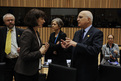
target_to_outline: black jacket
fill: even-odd
[[[67,65],[66,62],[66,56],[64,52],[64,50],[65,49],[61,48],[61,44],[55,44],[54,44],[56,37],[55,36],[55,32],[51,33],[49,40],[50,47],[49,48],[46,54],[45,59],[47,60],[48,59],[52,59],[52,63],[57,64],[63,65]],[[57,39],[56,43],[59,41],[61,42],[61,39],[65,40],[66,36],[66,34],[64,32],[60,31]],[[53,53],[55,50],[57,54],[53,54]]]

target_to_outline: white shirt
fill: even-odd
[[[15,58],[19,56],[18,52],[17,51],[18,46],[17,43],[16,32],[15,25],[12,29],[11,34],[11,50],[10,54],[6,55],[7,58]],[[6,29],[9,31],[9,28]]]

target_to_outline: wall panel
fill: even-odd
[[[37,0],[32,1],[34,0],[25,0],[26,4],[24,5],[27,5],[29,7],[36,7],[37,3],[36,5]]]
[[[63,8],[61,7],[66,8],[121,8],[121,7],[120,3],[121,5],[121,0],[0,0],[0,6],[9,6],[24,7],[59,7]]]
[[[107,36],[110,34],[114,35],[114,42],[118,44],[119,45],[121,45],[121,35],[120,37],[121,33],[121,28],[105,28],[101,27],[103,28],[97,28],[103,32],[103,44],[107,43]],[[50,28],[52,27],[42,27],[44,28],[39,28],[38,30],[40,34],[40,38],[41,38],[43,43],[50,41],[49,40],[50,34],[54,31]],[[71,38],[72,39],[73,39],[74,33],[82,28],[74,27],[63,27],[61,30],[66,33],[67,37]],[[21,27],[19,28],[26,29],[25,27]]]
[[[10,5],[15,6],[20,6],[20,0],[15,1],[17,0],[11,0],[12,3],[14,3]]]
[[[119,0],[117,0],[113,1],[115,0],[110,0],[109,4],[109,8],[118,8],[119,6],[119,2],[118,4]],[[117,4],[117,5],[114,4],[118,3]]]
[[[88,6],[90,6],[89,2],[90,4],[90,0],[85,0],[85,5],[84,3],[86,9],[87,8],[91,8]]]
[[[56,7],[63,8],[121,8],[121,0],[0,0],[0,6],[8,6],[23,7],[54,7],[58,8]],[[119,44],[121,45],[121,41],[118,40],[121,40],[121,28],[99,28],[102,32],[103,30],[104,36],[104,43],[108,42],[107,41],[107,35],[109,34],[113,34],[115,36],[115,40],[114,41]],[[43,43],[47,42],[49,38],[50,34],[52,31],[50,27],[45,27],[41,29],[38,29],[40,33],[40,37],[42,38]],[[62,29],[67,35],[69,37],[72,39],[75,32],[76,31],[80,29],[81,28],[77,28],[65,27],[67,28],[62,28]]]
[[[25,7],[26,5],[26,0],[20,0],[20,5],[21,7]]]

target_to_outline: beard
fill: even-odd
[[[8,26],[8,28],[11,28],[9,29],[13,28],[15,24],[10,23]]]

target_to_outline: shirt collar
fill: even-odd
[[[85,32],[88,32],[91,27],[93,26],[91,25],[85,29]]]
[[[110,48],[109,43],[108,45],[108,42],[106,46]],[[114,42],[112,45],[112,49],[114,46]]]
[[[12,29],[13,32],[15,29],[15,25]],[[9,28],[7,26],[7,31],[9,31]]]

